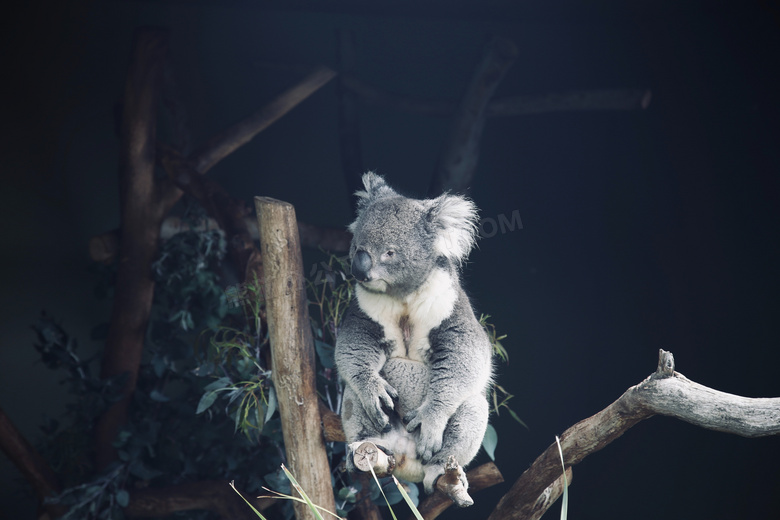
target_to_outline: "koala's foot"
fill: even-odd
[[[447,495],[458,507],[467,507],[473,505],[474,501],[467,492],[468,484],[464,471],[453,456],[449,456],[445,466],[445,473],[440,476],[436,482],[436,487]]]
[[[353,468],[360,471],[367,472],[373,469],[377,477],[383,477],[391,474],[396,464],[395,458],[392,451],[368,441],[359,441],[348,445],[348,460],[351,459]]]

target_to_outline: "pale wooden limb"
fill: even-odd
[[[630,388],[617,400],[600,412],[576,424],[564,432],[560,439],[566,465],[575,465],[589,455],[598,451],[619,437],[635,424],[656,414],[671,416],[701,427],[748,437],[756,437],[780,434],[780,398],[747,398],[717,391],[691,381],[675,371],[672,353],[660,350],[658,370],[639,384]],[[490,515],[489,520],[524,519],[532,518],[541,492],[560,476],[561,468],[557,445],[553,442],[519,478]]]
[[[194,169],[201,174],[205,173],[221,160],[238,148],[248,142],[260,132],[272,124],[336,76],[336,72],[324,66],[320,66],[310,73],[301,82],[285,91],[268,104],[256,112],[213,137],[193,153],[191,158]]]
[[[335,511],[330,471],[321,429],[311,427],[320,423],[315,375],[315,353],[308,312],[302,261],[294,208],[290,204],[270,198],[256,197],[255,202],[257,213],[264,273],[264,288],[272,361],[272,378],[276,390],[287,458],[291,471],[314,503],[331,511]],[[306,505],[296,502],[294,506],[298,520],[314,517]]]
[[[504,481],[503,477],[496,465],[492,462],[488,462],[466,472],[466,476],[469,483],[469,492],[476,492]],[[418,507],[418,510],[425,520],[432,520],[437,517],[453,504],[452,499],[447,495],[446,490],[441,489],[437,480],[436,490],[433,494],[421,501]],[[413,520],[414,516],[409,519]]]
[[[469,186],[477,164],[479,152],[479,143],[484,125],[487,105],[494,92],[504,75],[516,58],[518,51],[514,43],[506,39],[496,38],[489,43],[453,118],[449,134],[439,159],[438,165],[429,192],[430,196],[435,196],[446,190],[463,191]]]

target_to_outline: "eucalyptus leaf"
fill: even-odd
[[[482,445],[491,460],[495,461],[495,449],[497,445],[497,433],[495,429],[492,425],[488,424],[485,434],[483,438]]]
[[[218,394],[216,390],[203,394],[199,402],[196,410],[196,414],[201,414],[213,405],[217,398]]]

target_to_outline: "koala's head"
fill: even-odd
[[[360,284],[367,290],[402,297],[414,291],[424,283],[434,268],[448,268],[453,265],[461,265],[475,244],[477,212],[475,205],[463,196],[446,194],[434,199],[417,200],[400,195],[388,186],[382,177],[370,172],[362,176],[365,190],[355,193],[359,198],[356,220],[348,227],[353,234],[350,251],[352,273]]]

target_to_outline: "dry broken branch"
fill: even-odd
[[[490,461],[466,472],[470,492],[479,491],[486,488],[500,483],[504,481],[503,477],[495,464]],[[435,492],[420,503],[418,510],[425,520],[432,520],[438,516],[454,503],[439,486],[437,481],[437,488]]]
[[[747,398],[717,391],[691,381],[675,371],[673,354],[660,350],[658,370],[639,384],[630,388],[616,401],[595,415],[576,424],[564,432],[560,439],[566,466],[577,464],[589,455],[598,451],[620,436],[637,423],[654,415],[668,415],[701,427],[748,437],[756,437],[780,434],[780,398]],[[525,519],[532,518],[539,498],[543,491],[560,476],[560,461],[557,445],[553,443],[518,479],[490,516],[488,520]]]
[[[319,398],[317,394],[315,370],[315,352],[306,299],[302,259],[294,208],[288,203],[265,197],[256,197],[255,202],[260,233],[261,253],[263,257],[264,289],[272,363],[272,378],[276,391],[285,449],[291,471],[313,502],[330,511],[336,511],[331,482],[330,470],[321,429],[317,427],[320,423]],[[294,506],[298,520],[314,517],[306,505],[296,502]]]

